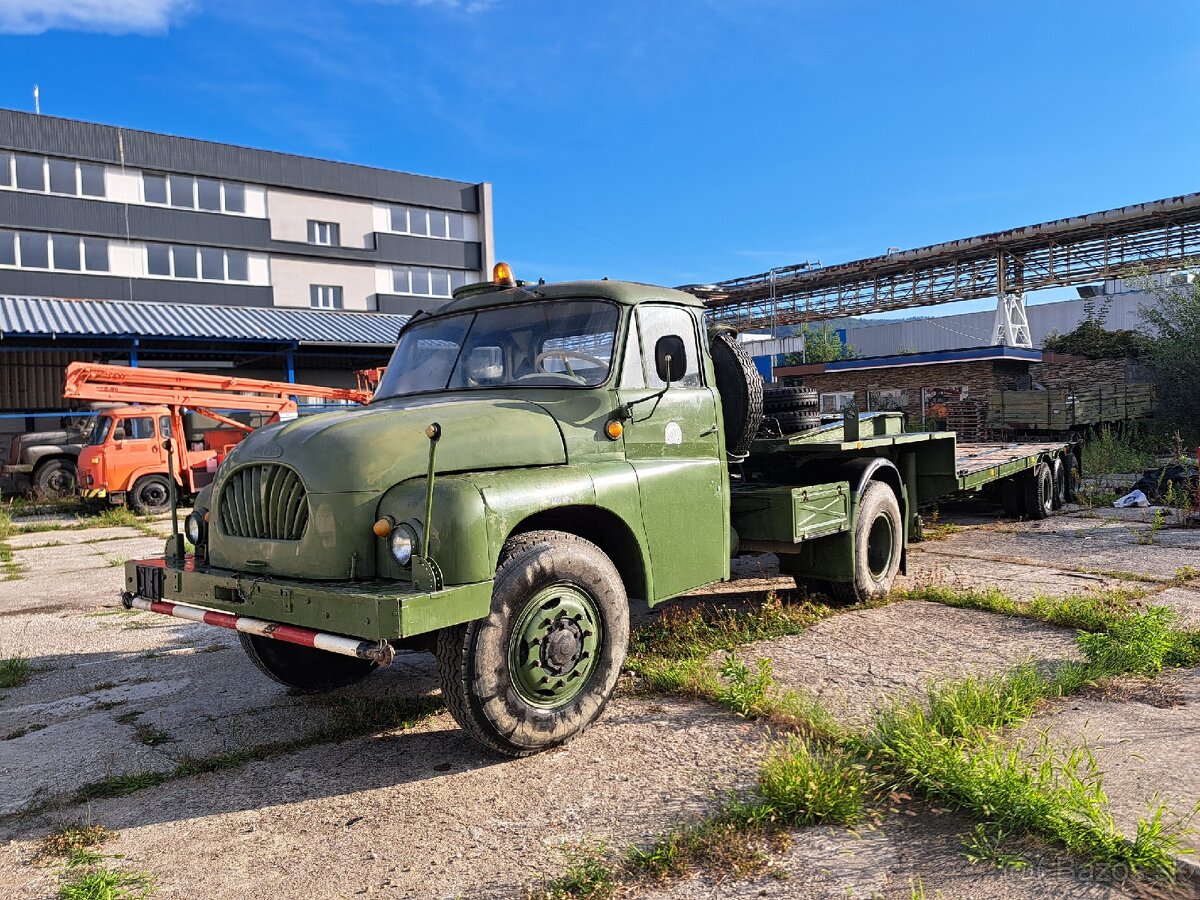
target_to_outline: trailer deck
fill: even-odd
[[[1058,441],[1054,442],[1017,442],[1001,444],[985,443],[958,444],[956,448],[956,471],[961,490],[975,490],[989,483],[1034,467],[1042,459],[1062,453],[1072,446],[1070,442]]]

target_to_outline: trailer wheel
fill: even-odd
[[[872,481],[863,493],[859,506],[854,536],[855,561],[854,566],[855,573],[853,582],[831,582],[828,586],[829,597],[840,602],[861,602],[886,596],[890,590],[899,569],[903,547],[903,524],[898,501],[891,487],[882,482]]]
[[[444,700],[466,734],[495,752],[514,757],[526,756],[569,741],[600,715],[616,685],[626,653],[629,632],[628,601],[621,577],[612,562],[595,544],[567,532],[541,531],[518,536],[506,543],[495,580],[489,616],[438,633],[437,659]]]
[[[1080,463],[1074,452],[1070,452],[1064,455],[1064,498],[1067,503],[1074,503],[1078,501],[1081,478]]]
[[[374,662],[340,655],[313,648],[239,632],[239,638],[244,651],[257,668],[273,680],[301,693],[319,693],[359,682],[377,668]]]
[[[1066,466],[1061,456],[1056,456],[1051,460],[1052,483],[1052,509],[1057,510],[1061,509],[1066,501]]]
[[[710,348],[722,410],[727,453],[738,455],[746,454],[757,434],[763,413],[763,382],[753,360],[732,334],[719,332],[711,339]]]
[[[1037,465],[1033,471],[1025,476],[1021,482],[1024,515],[1031,520],[1048,518],[1053,509],[1054,491],[1054,479],[1050,466],[1043,462]]]
[[[51,459],[40,463],[34,471],[33,482],[36,495],[43,499],[64,499],[77,493],[77,471],[74,462],[62,459]]]
[[[159,514],[170,510],[170,490],[168,481],[166,476],[157,474],[143,476],[137,480],[128,495],[129,503],[136,512],[142,515],[150,515]]]

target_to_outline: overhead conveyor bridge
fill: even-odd
[[[1179,268],[1200,255],[1200,193],[1193,193],[825,267],[813,267],[806,263],[708,285],[685,288],[706,301],[711,320],[744,329],[770,327],[983,298],[996,298],[997,310],[994,343],[1022,347],[1033,346],[1024,307],[1024,293],[1048,287],[1080,284],[1127,275],[1136,270],[1152,272]]]

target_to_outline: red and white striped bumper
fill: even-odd
[[[127,592],[121,597],[125,608],[156,613],[322,650],[338,654],[372,661],[381,666],[389,666],[395,657],[395,649],[386,641],[365,641],[280,623],[215,611],[178,603],[151,600]]]

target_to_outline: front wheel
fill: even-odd
[[[143,476],[139,478],[128,495],[129,502],[136,513],[143,515],[154,515],[170,511],[170,490],[168,481],[166,476],[156,474]]]
[[[317,693],[331,690],[358,682],[378,668],[374,662],[336,654],[327,651],[256,635],[239,632],[239,639],[244,651],[254,665],[271,679],[301,693]]]
[[[486,618],[442,630],[438,635],[437,659],[444,700],[461,727],[476,741],[497,752],[512,757],[526,756],[569,741],[600,715],[615,687],[627,649],[629,630],[628,601],[621,577],[608,557],[593,543],[565,532],[542,531],[516,536],[505,546],[495,580],[490,611]]]

